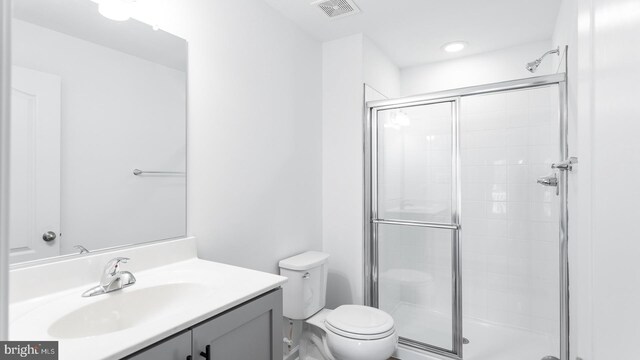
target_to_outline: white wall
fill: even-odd
[[[212,0],[169,0],[161,3],[147,2],[151,8],[147,15],[152,22],[156,18],[161,28],[185,38],[189,43],[188,196],[188,225],[190,234],[197,236],[199,256],[203,258],[270,272],[278,272],[277,264],[280,259],[308,250],[321,248],[322,230],[322,65],[321,44],[304,33],[261,0],[228,1]],[[157,9],[165,3],[167,8]]]
[[[377,100],[383,95],[389,97],[399,96],[399,70],[373,42],[360,34],[328,42],[323,45],[323,250],[331,255],[327,296],[327,305],[330,309],[343,304],[363,304],[363,256],[363,120],[364,84],[368,84],[369,94],[375,94]]]
[[[640,176],[640,143],[637,136],[640,130],[638,96],[640,92],[640,48],[629,44],[636,44],[640,34],[640,3],[635,0],[595,0],[591,2],[580,2],[580,7],[586,6],[590,8],[590,24],[579,23],[581,43],[580,57],[587,57],[581,67],[580,79],[591,79],[590,83],[580,83],[584,91],[589,91],[593,101],[583,103],[580,97],[580,106],[591,107],[591,165],[590,169],[591,185],[592,277],[593,317],[592,359],[598,360],[638,358],[637,341],[640,331],[638,320],[640,316],[640,267],[638,263],[640,244],[635,226],[638,220],[638,205],[640,201],[640,188],[637,183]],[[580,21],[584,20],[581,8]]]
[[[477,85],[523,78],[548,74],[555,71],[551,65],[551,61],[545,61],[534,75],[525,69],[526,63],[534,60],[553,47],[549,41],[542,41],[477,55],[453,58],[451,60],[427,64],[401,69],[401,96],[407,96]]]
[[[385,53],[381,51],[375,43],[367,37],[363,35],[363,75],[365,83],[371,87],[377,90],[388,98],[400,97],[400,70],[388,57]]]
[[[61,148],[61,253],[74,253],[73,245],[80,244],[91,250],[152,240],[183,236],[186,231],[185,217],[186,205],[185,177],[136,177],[131,172],[136,168],[151,170],[184,171],[185,165],[186,78],[185,73],[105,47],[22,21],[13,19],[13,64],[60,76],[62,81],[61,104],[62,117]]]
[[[362,225],[363,221],[362,166],[363,158],[362,149],[363,129],[362,125],[363,81],[363,35],[355,35],[350,37],[324,43],[323,48],[323,233],[323,250],[331,255],[330,262],[327,295],[327,305],[330,309],[343,304],[363,303],[362,275],[363,259],[362,255],[363,241]]]

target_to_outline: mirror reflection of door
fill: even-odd
[[[60,98],[61,81],[59,76],[20,67],[14,67],[12,74],[11,123],[10,168],[10,196],[9,200],[10,228],[10,257],[12,263],[32,260],[59,255],[60,251]]]
[[[186,236],[186,159],[187,41],[135,19],[119,22],[101,16],[97,2],[82,0],[21,0],[12,2],[11,43],[11,64],[20,69],[14,74],[15,140],[13,178],[15,194],[12,205],[13,221],[11,264],[78,253],[76,244],[93,251]],[[48,243],[40,240],[49,232],[57,237]],[[57,76],[57,91],[53,90],[55,81],[47,73]],[[58,123],[53,121],[52,113],[57,114]]]

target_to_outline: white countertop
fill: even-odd
[[[111,293],[87,298],[81,297],[82,293],[94,284],[89,284],[12,302],[10,306],[10,339],[30,341],[59,341],[59,353],[62,360],[118,359],[133,353],[258,296],[280,287],[286,282],[286,278],[271,274],[203,260],[194,257],[162,266],[153,267],[134,273],[138,281],[133,286]],[[156,304],[144,320],[124,329],[100,335],[78,338],[61,339],[52,336],[51,325],[63,316],[76,310],[111,297],[115,300],[124,295],[123,299],[131,299],[127,293],[151,288],[168,284],[179,284],[175,289],[189,289],[193,292],[178,298],[179,306],[164,306]],[[46,277],[40,281],[49,281]],[[141,304],[130,304],[135,307]],[[189,286],[196,283],[197,287]]]

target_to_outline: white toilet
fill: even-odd
[[[294,320],[305,320],[300,349],[300,360],[316,359],[321,360],[387,360],[396,349],[398,338],[392,317],[379,309],[358,305],[343,305],[334,310],[324,309],[325,301],[329,254],[310,251],[279,261],[280,274],[289,279],[283,290],[283,310],[284,316]]]

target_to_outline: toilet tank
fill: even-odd
[[[279,261],[280,275],[287,277],[288,281],[283,287],[283,315],[291,319],[300,320],[307,319],[325,307],[325,303],[329,254],[313,251],[309,251],[283,260]]]

